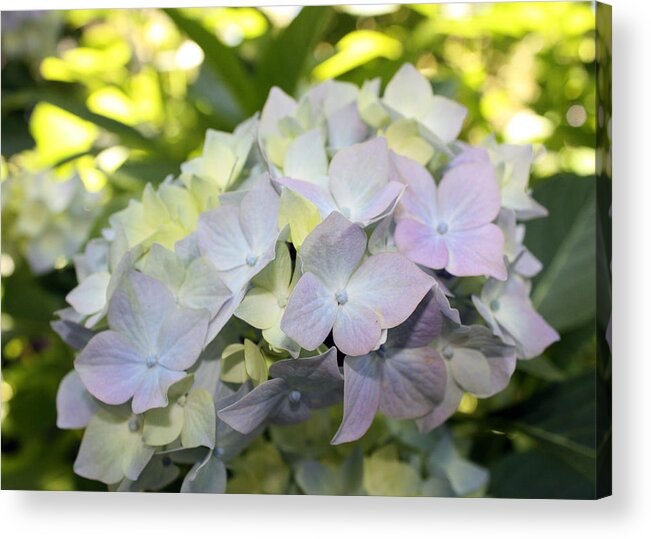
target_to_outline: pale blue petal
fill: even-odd
[[[148,370],[144,359],[139,353],[121,334],[114,331],[105,331],[93,337],[87,346],[75,360],[75,368],[79,374],[85,386],[93,396],[105,403],[115,405],[124,403],[132,397]]]
[[[57,419],[57,427],[61,429],[75,429],[84,428],[88,423],[98,408],[98,404],[89,393],[83,383],[78,373],[74,369],[63,378],[59,386],[56,397]]]
[[[225,466],[222,460],[218,458],[210,451],[204,460],[197,463],[193,466],[186,476],[182,484],[181,489],[181,493],[211,493],[220,494],[226,492],[227,474]]]
[[[233,404],[219,410],[218,417],[234,429],[243,434],[249,434],[264,423],[286,397],[288,386],[282,379],[277,378],[265,382]]]
[[[162,326],[157,345],[157,360],[162,366],[175,370],[184,370],[190,368],[198,358],[203,348],[208,326],[208,311],[182,308],[176,308],[169,311]]]
[[[118,288],[113,295],[109,304],[108,317],[110,327],[126,336],[136,348],[144,357],[156,351],[156,342],[166,314],[175,307],[176,302],[172,294],[163,283],[152,277],[132,270],[121,282]]]
[[[280,198],[271,185],[268,175],[264,175],[246,195],[242,200],[240,206],[240,222],[243,233],[253,254],[259,256],[268,251],[270,245],[275,247],[276,240],[278,236],[278,217],[280,205]]]
[[[184,372],[173,371],[161,366],[155,366],[147,370],[143,377],[141,382],[135,391],[132,403],[132,409],[135,414],[140,414],[152,408],[159,408],[167,406],[168,402],[167,394],[169,387],[186,376]]]
[[[245,265],[251,249],[241,228],[239,207],[231,205],[224,205],[200,215],[197,227],[197,240],[201,254],[207,257],[219,271],[225,271]]]

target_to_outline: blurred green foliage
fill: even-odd
[[[470,111],[461,138],[476,144],[491,132],[502,142],[535,143],[534,197],[550,210],[550,217],[529,224],[526,243],[545,265],[545,271],[536,279],[532,298],[563,337],[540,358],[520,363],[510,386],[498,396],[479,402],[467,396],[449,425],[465,457],[490,469],[492,476],[486,495],[529,497],[593,497],[595,488],[594,305],[594,185],[596,113],[595,17],[590,2],[550,3],[353,6],[296,8],[233,8],[52,11],[21,17],[5,12],[2,17],[2,175],[54,166],[62,175],[77,170],[89,191],[107,190],[107,203],[94,231],[99,231],[107,218],[150,182],[157,183],[179,170],[179,164],[200,150],[207,127],[228,130],[260,109],[270,88],[276,84],[293,95],[317,81],[333,77],[357,83],[379,76],[385,84],[404,62],[411,62],[432,81],[435,91],[460,101]],[[54,310],[65,306],[64,296],[75,284],[69,264],[41,277],[34,277],[22,257],[2,255],[2,487],[12,489],[95,489],[104,487],[75,476],[71,470],[81,433],[56,429],[54,400],[58,383],[72,365],[73,354],[48,327]],[[250,448],[235,466],[229,492],[305,492],[342,489],[348,460],[363,457],[327,447],[329,419],[322,417],[300,429],[311,457],[322,458],[311,471],[331,478],[315,486],[304,466],[293,461],[293,438],[282,429],[271,429],[272,446],[263,440]],[[431,469],[422,477],[407,462],[417,450],[426,455],[429,442],[381,423],[360,444],[368,468],[381,469],[386,450],[402,457],[405,469],[393,460],[388,475],[365,476],[366,488],[380,494],[453,493],[454,479],[438,477]],[[401,489],[386,482],[391,474],[400,479]]]

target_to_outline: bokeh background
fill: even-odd
[[[608,80],[598,78],[598,59],[609,52],[596,40],[595,13],[590,2],[550,3],[350,6],[322,7],[95,10],[2,13],[2,409],[2,489],[103,489],[102,485],[75,476],[71,469],[82,433],[56,429],[55,394],[59,382],[72,365],[72,352],[49,327],[54,311],[65,306],[64,296],[76,284],[70,256],[106,224],[108,216],[141,192],[147,182],[157,183],[178,172],[180,163],[200,151],[206,128],[229,130],[259,109],[274,84],[295,96],[309,85],[332,77],[357,83],[380,75],[384,85],[404,62],[412,62],[432,83],[436,92],[452,97],[470,109],[461,138],[477,144],[492,132],[502,142],[535,144],[533,172],[534,197],[549,209],[550,217],[528,224],[526,244],[545,263],[545,271],[534,280],[533,303],[563,337],[541,357],[520,364],[508,390],[482,402],[467,396],[448,425],[462,455],[490,471],[490,480],[481,493],[486,496],[591,498],[596,494],[597,454],[609,444],[610,428],[596,430],[595,378],[609,382],[610,368],[596,370],[597,353],[606,354],[604,336],[609,314],[609,300],[596,316],[596,238],[604,233],[595,226],[595,164],[609,174],[608,154],[596,151],[597,132],[608,126],[608,107],[597,107],[597,84],[606,89]],[[261,492],[300,492],[285,454],[291,453],[292,437],[272,433],[274,451],[259,443],[244,455],[234,489]],[[384,470],[375,450],[390,437],[392,451],[406,462],[411,456],[401,437],[379,426],[360,446],[385,483],[383,493],[404,494],[390,483],[404,473]],[[64,190],[56,181],[77,172],[82,181]],[[599,268],[609,278],[609,252]],[[313,424],[310,440],[321,444]],[[317,419],[327,427],[329,418]]]

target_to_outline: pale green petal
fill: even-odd
[[[273,293],[278,297],[289,294],[289,284],[292,277],[292,263],[291,258],[287,244],[283,242],[277,242],[275,252],[275,259],[256,276],[252,281],[255,286],[263,288]]]
[[[184,409],[176,402],[172,402],[168,407],[149,409],[144,415],[143,441],[149,445],[160,446],[166,445],[177,439],[181,433],[184,425]]]
[[[187,268],[184,281],[179,290],[179,302],[183,305],[195,309],[205,309],[209,311],[212,316],[216,315],[226,301],[232,297],[232,293],[228,287],[224,284],[219,275],[218,271],[210,261],[203,256],[192,261]]]
[[[107,291],[111,275],[107,272],[103,271],[92,274],[84,280],[66,296],[66,300],[79,314],[90,315],[100,311],[105,306],[107,298]]]
[[[289,225],[291,237],[291,241],[297,250],[299,249],[305,239],[314,228],[322,221],[320,212],[314,204],[302,196],[288,189],[283,189],[280,199],[279,222],[279,227],[282,228],[286,225]]]
[[[248,293],[235,311],[235,316],[245,321],[255,328],[264,329],[271,327],[279,321],[284,310],[279,306],[277,297],[271,292],[262,288],[253,288]]]
[[[195,229],[199,214],[199,208],[192,194],[186,189],[178,185],[168,183],[164,183],[159,187],[158,194],[167,209],[171,217],[185,232],[184,236]]]
[[[129,405],[114,407],[110,410],[102,409],[91,419],[86,429],[74,467],[75,472],[80,476],[101,481],[108,484],[118,483],[125,477],[132,480],[136,480],[154,453],[154,448],[144,444],[142,440],[142,419],[138,418],[131,413]]]
[[[204,389],[197,388],[190,391],[185,400],[184,408],[185,418],[183,429],[181,435],[181,442],[184,447],[189,448],[201,446],[210,447],[214,447],[215,441],[216,419],[214,402],[209,392]]]
[[[148,183],[145,188],[142,195],[143,215],[145,223],[152,227],[156,227],[159,223],[167,221],[169,218],[169,213],[165,205],[158,194],[154,189],[151,184]]]
[[[434,153],[432,146],[420,136],[419,129],[416,121],[408,119],[400,119],[390,125],[385,134],[390,149],[399,154],[414,160],[423,165],[427,165]]]
[[[268,379],[268,367],[266,361],[258,346],[246,338],[244,344],[244,349],[245,365],[248,376],[253,382],[256,387]]]
[[[378,128],[389,121],[389,117],[379,98],[380,82],[380,77],[365,81],[360,89],[358,101],[358,108],[360,116],[366,123],[374,127]]]
[[[320,129],[316,128],[309,131],[301,135],[294,140],[288,148],[284,160],[284,175],[290,177],[315,183],[324,187],[327,185],[327,177],[328,161],[325,149],[325,142],[323,134]]]
[[[182,284],[185,277],[185,268],[181,259],[173,252],[157,243],[152,245],[150,251],[143,264],[142,271],[164,283],[172,292],[177,293]]]
[[[222,353],[221,362],[221,371],[220,376],[223,381],[227,382],[240,384],[245,382],[248,378],[244,361],[244,345],[238,343],[227,346]]]
[[[280,322],[271,327],[262,331],[262,335],[272,348],[287,351],[293,358],[297,358],[301,349],[300,345],[287,336],[280,328]]]

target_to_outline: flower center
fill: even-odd
[[[351,214],[351,209],[347,207],[342,207],[341,210],[342,215],[348,219],[350,218]]]
[[[137,418],[133,418],[128,422],[128,427],[130,432],[137,432],[139,429],[139,422]]]
[[[490,302],[489,306],[491,310],[492,311],[496,311],[500,309],[500,304],[499,300],[495,299]]]
[[[292,390],[289,394],[288,399],[290,403],[294,404],[298,404],[300,401],[302,396],[300,391],[296,390]]]
[[[447,345],[443,348],[442,353],[443,357],[448,360],[452,359],[452,358],[454,354],[454,350],[452,346],[451,345]]]
[[[448,224],[444,222],[440,222],[437,226],[436,230],[439,235],[445,235],[448,231]]]
[[[152,368],[158,364],[158,360],[156,356],[155,355],[151,355],[147,357],[145,361],[148,368]]]
[[[335,297],[339,305],[343,305],[348,302],[348,297],[347,292],[345,289],[341,289],[335,293]]]
[[[376,351],[377,356],[381,358],[382,359],[384,359],[386,355],[386,349],[384,344],[382,345],[380,345],[380,346]]]
[[[187,403],[187,399],[186,395],[182,395],[177,401],[177,404],[182,407],[184,407],[186,404]]]
[[[278,305],[281,309],[286,307],[287,305],[288,299],[285,297],[280,297],[282,298],[278,298],[277,303]]]
[[[251,267],[252,267],[257,263],[258,257],[254,254],[250,253],[252,254],[248,254],[246,258],[246,264]]]
[[[224,453],[224,449],[221,447],[216,447],[213,452],[214,456],[218,458],[222,457]]]

